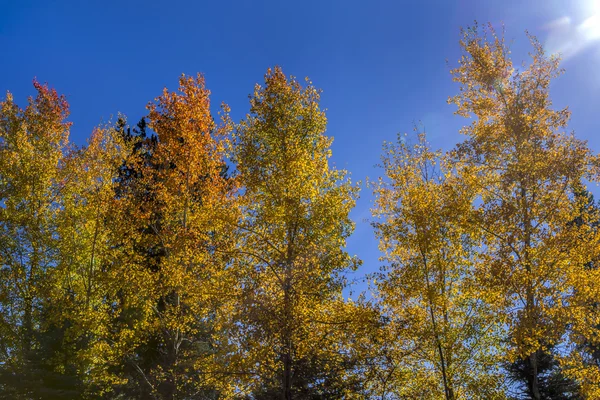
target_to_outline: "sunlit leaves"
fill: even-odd
[[[319,91],[309,83],[304,87],[293,78],[287,78],[279,67],[266,72],[264,86],[257,85],[250,101],[250,113],[235,129],[234,159],[239,170],[245,194],[240,198],[243,212],[239,225],[241,240],[234,265],[241,272],[239,313],[240,323],[240,351],[248,363],[250,390],[256,393],[275,391],[288,398],[297,398],[304,385],[315,386],[313,395],[333,384],[332,379],[343,380],[343,371],[336,370],[343,361],[341,343],[332,333],[354,316],[336,312],[336,304],[344,305],[341,295],[343,284],[341,273],[356,263],[344,250],[345,240],[354,228],[348,217],[358,191],[350,183],[345,172],[329,166],[331,138],[325,135],[326,121],[325,114],[319,107]]]
[[[381,349],[388,353],[385,362],[378,367],[383,375],[395,380],[387,391],[395,394],[398,398],[426,396],[443,399],[468,398],[501,398],[503,386],[498,366],[498,354],[501,349],[497,334],[500,329],[488,304],[480,298],[478,285],[474,278],[477,260],[475,251],[481,244],[481,235],[470,224],[473,211],[470,205],[476,195],[476,189],[455,175],[456,169],[442,158],[441,152],[431,151],[423,133],[418,133],[415,145],[407,144],[404,136],[399,136],[397,143],[386,143],[382,163],[384,177],[373,184],[376,200],[373,213],[376,218],[374,224],[386,265],[374,281],[386,322],[381,329],[391,342]]]
[[[594,179],[597,175],[595,159],[585,143],[564,131],[570,115],[568,109],[554,110],[549,95],[550,82],[561,73],[558,57],[545,55],[540,43],[530,35],[532,48],[530,64],[517,71],[512,65],[504,39],[489,27],[481,32],[476,28],[465,31],[461,43],[464,51],[458,67],[452,71],[454,80],[460,84],[460,93],[448,101],[457,105],[459,114],[475,116],[473,123],[462,130],[468,139],[458,146],[454,154],[455,160],[465,165],[464,172],[470,174],[479,191],[477,208],[472,223],[482,231],[485,239],[477,272],[484,294],[500,314],[509,331],[510,349],[508,359],[527,359],[533,371],[529,389],[533,398],[540,398],[538,383],[536,352],[564,344],[568,327],[577,326],[585,320],[575,300],[588,292],[587,286],[593,284],[593,273],[586,266],[597,254],[597,237],[586,225],[572,223],[581,212],[575,190],[584,179]]]

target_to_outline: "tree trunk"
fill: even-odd
[[[541,396],[539,390],[538,368],[537,361],[537,352],[533,352],[529,357],[528,361],[530,365],[531,376],[530,379],[530,392],[533,400],[541,400]]]
[[[284,364],[283,379],[283,392],[282,396],[283,400],[292,400],[291,379],[291,357],[289,353],[283,355]]]

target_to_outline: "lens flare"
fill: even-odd
[[[576,55],[582,51],[600,42],[600,0],[589,0],[579,4],[579,10],[573,10],[572,15],[565,15],[550,22],[543,27],[549,32],[546,41],[546,49],[551,53],[560,53],[564,61]]]

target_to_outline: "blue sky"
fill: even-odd
[[[448,63],[454,66],[459,56],[459,29],[476,21],[498,25],[504,23],[515,61],[527,59],[526,29],[539,37],[549,51],[563,53],[566,72],[551,88],[556,107],[569,106],[574,114],[570,126],[596,152],[600,151],[600,0],[406,1],[354,0],[254,1],[108,0],[104,1],[0,0],[0,92],[11,91],[22,105],[33,92],[32,77],[47,83],[66,95],[71,105],[72,141],[83,145],[93,127],[123,112],[133,124],[144,114],[147,102],[159,95],[164,86],[175,90],[180,73],[204,72],[216,111],[223,100],[230,105],[234,119],[239,119],[248,111],[248,95],[270,65],[281,65],[285,72],[302,78],[308,76],[323,91],[322,106],[328,109],[328,134],[334,137],[333,160],[337,167],[350,170],[354,181],[376,176],[382,141],[395,139],[396,133],[410,131],[415,122],[422,121],[433,147],[449,148],[462,139],[457,131],[466,121],[453,115],[453,109],[445,100],[458,90],[450,79]],[[358,226],[347,247],[365,261],[357,276],[379,269],[377,245],[367,219],[372,200],[369,189],[365,187],[353,215]]]

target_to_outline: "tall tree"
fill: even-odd
[[[62,357],[69,355],[85,385],[85,394],[95,398],[119,382],[119,377],[110,372],[110,366],[118,362],[120,353],[127,344],[126,336],[131,336],[132,330],[120,338],[114,331],[114,326],[117,322],[113,312],[125,282],[129,282],[129,290],[142,289],[138,283],[140,277],[131,267],[122,249],[117,246],[121,229],[120,208],[123,202],[114,195],[120,168],[130,151],[129,146],[114,127],[95,128],[86,147],[71,150],[65,158],[63,171],[59,184],[61,191],[60,207],[61,211],[57,219],[58,253],[58,262],[52,274],[52,290],[50,294],[52,302],[61,306],[51,308],[53,323],[64,330],[62,345]],[[72,354],[76,355],[73,361]]]
[[[565,375],[563,368],[556,357],[560,357],[560,349],[548,346],[545,350],[538,350],[537,357],[539,361],[538,366],[540,377],[539,381],[541,397],[545,399],[582,399],[581,389],[574,379]],[[579,208],[580,212],[571,223],[579,226],[587,224],[596,230],[600,220],[600,213],[593,196],[582,184],[576,184],[573,191],[575,200]],[[529,380],[531,379],[530,364],[525,359],[519,359],[507,365],[507,369],[513,390],[515,398],[531,398]],[[570,334],[574,336],[577,352],[585,357],[585,363],[600,366],[597,350],[593,340],[590,342],[571,329]],[[596,268],[597,260],[589,259],[587,268]],[[597,313],[593,304],[590,311],[592,315]]]
[[[24,398],[31,396],[39,383],[39,376],[34,376],[36,351],[39,347],[38,334],[43,328],[42,306],[47,296],[49,271],[56,265],[57,244],[56,227],[56,216],[59,211],[57,178],[60,174],[63,152],[67,144],[70,123],[65,121],[69,113],[68,102],[53,89],[34,81],[37,94],[35,98],[29,98],[29,105],[21,110],[15,103],[10,92],[0,106],[0,338],[0,389],[7,397]]]
[[[434,399],[503,398],[503,381],[498,362],[501,349],[498,335],[500,331],[489,305],[478,297],[478,287],[473,275],[476,264],[475,249],[480,245],[481,235],[468,224],[472,211],[471,204],[476,194],[470,180],[461,179],[455,173],[455,165],[444,162],[441,152],[431,151],[423,133],[418,133],[418,142],[413,145],[406,143],[406,136],[399,135],[397,143],[386,143],[382,157],[383,177],[373,185],[376,197],[373,213],[377,220],[373,222],[387,266],[374,279],[383,314],[388,321],[381,329],[391,343],[381,349],[387,350],[388,361],[383,366],[382,374],[392,381],[380,389],[396,398],[429,398]]]
[[[600,320],[599,295],[597,282],[600,277],[599,268],[598,240],[600,223],[600,207],[595,202],[593,196],[582,183],[578,183],[573,188],[579,212],[572,224],[582,229],[581,241],[588,244],[585,249],[584,268],[588,274],[584,277],[590,281],[575,286],[571,307],[576,311],[569,329],[570,338],[572,343],[570,356],[562,369],[568,369],[570,377],[576,378],[579,383],[579,394],[587,398],[595,398],[600,396]]]
[[[227,248],[231,245],[233,237],[224,222],[226,216],[235,212],[233,197],[235,181],[225,176],[224,152],[226,143],[226,127],[216,127],[210,112],[209,91],[205,88],[204,77],[193,77],[181,76],[178,92],[165,91],[149,107],[148,126],[156,133],[155,137],[131,139],[137,142],[132,159],[122,168],[118,195],[126,201],[124,220],[131,224],[134,231],[126,245],[134,254],[140,268],[148,274],[146,291],[151,314],[138,333],[140,344],[127,358],[129,376],[138,384],[122,388],[130,395],[140,395],[159,399],[194,398],[211,398],[228,389],[226,384],[220,386],[217,368],[218,346],[228,342],[219,332],[220,309],[228,298],[226,289],[229,281]],[[146,131],[142,123],[140,130]]]
[[[351,303],[345,302],[342,293],[344,282],[343,272],[358,265],[344,250],[345,242],[354,227],[348,215],[355,202],[357,190],[346,177],[346,172],[329,166],[331,139],[325,135],[326,116],[319,106],[320,92],[309,83],[304,87],[293,77],[287,78],[280,68],[267,70],[264,86],[257,85],[250,99],[250,114],[236,127],[233,154],[238,169],[243,195],[241,199],[243,215],[237,224],[241,235],[235,262],[240,278],[238,288],[242,300],[237,308],[238,331],[236,336],[244,375],[242,390],[253,394],[253,398],[278,398],[288,400],[302,398],[336,398],[344,395],[344,389],[337,384],[347,377],[344,366],[346,354],[341,333],[355,311]]]
[[[477,214],[472,221],[486,233],[478,270],[484,300],[496,307],[509,331],[509,360],[522,359],[528,364],[528,391],[535,400],[541,399],[539,351],[560,345],[563,341],[568,324],[584,319],[573,293],[583,294],[593,290],[590,271],[585,269],[586,258],[596,251],[588,228],[571,224],[578,212],[573,186],[584,179],[597,179],[597,161],[584,142],[565,132],[569,116],[568,109],[554,110],[549,95],[550,82],[560,74],[558,57],[545,55],[541,44],[530,36],[533,49],[530,64],[517,69],[513,65],[503,38],[490,27],[481,32],[476,26],[465,31],[461,42],[463,54],[456,69],[452,71],[454,80],[460,84],[460,93],[448,100],[458,107],[457,114],[475,119],[461,130],[468,138],[457,149],[455,158],[468,166],[468,175],[475,177],[480,191]]]

